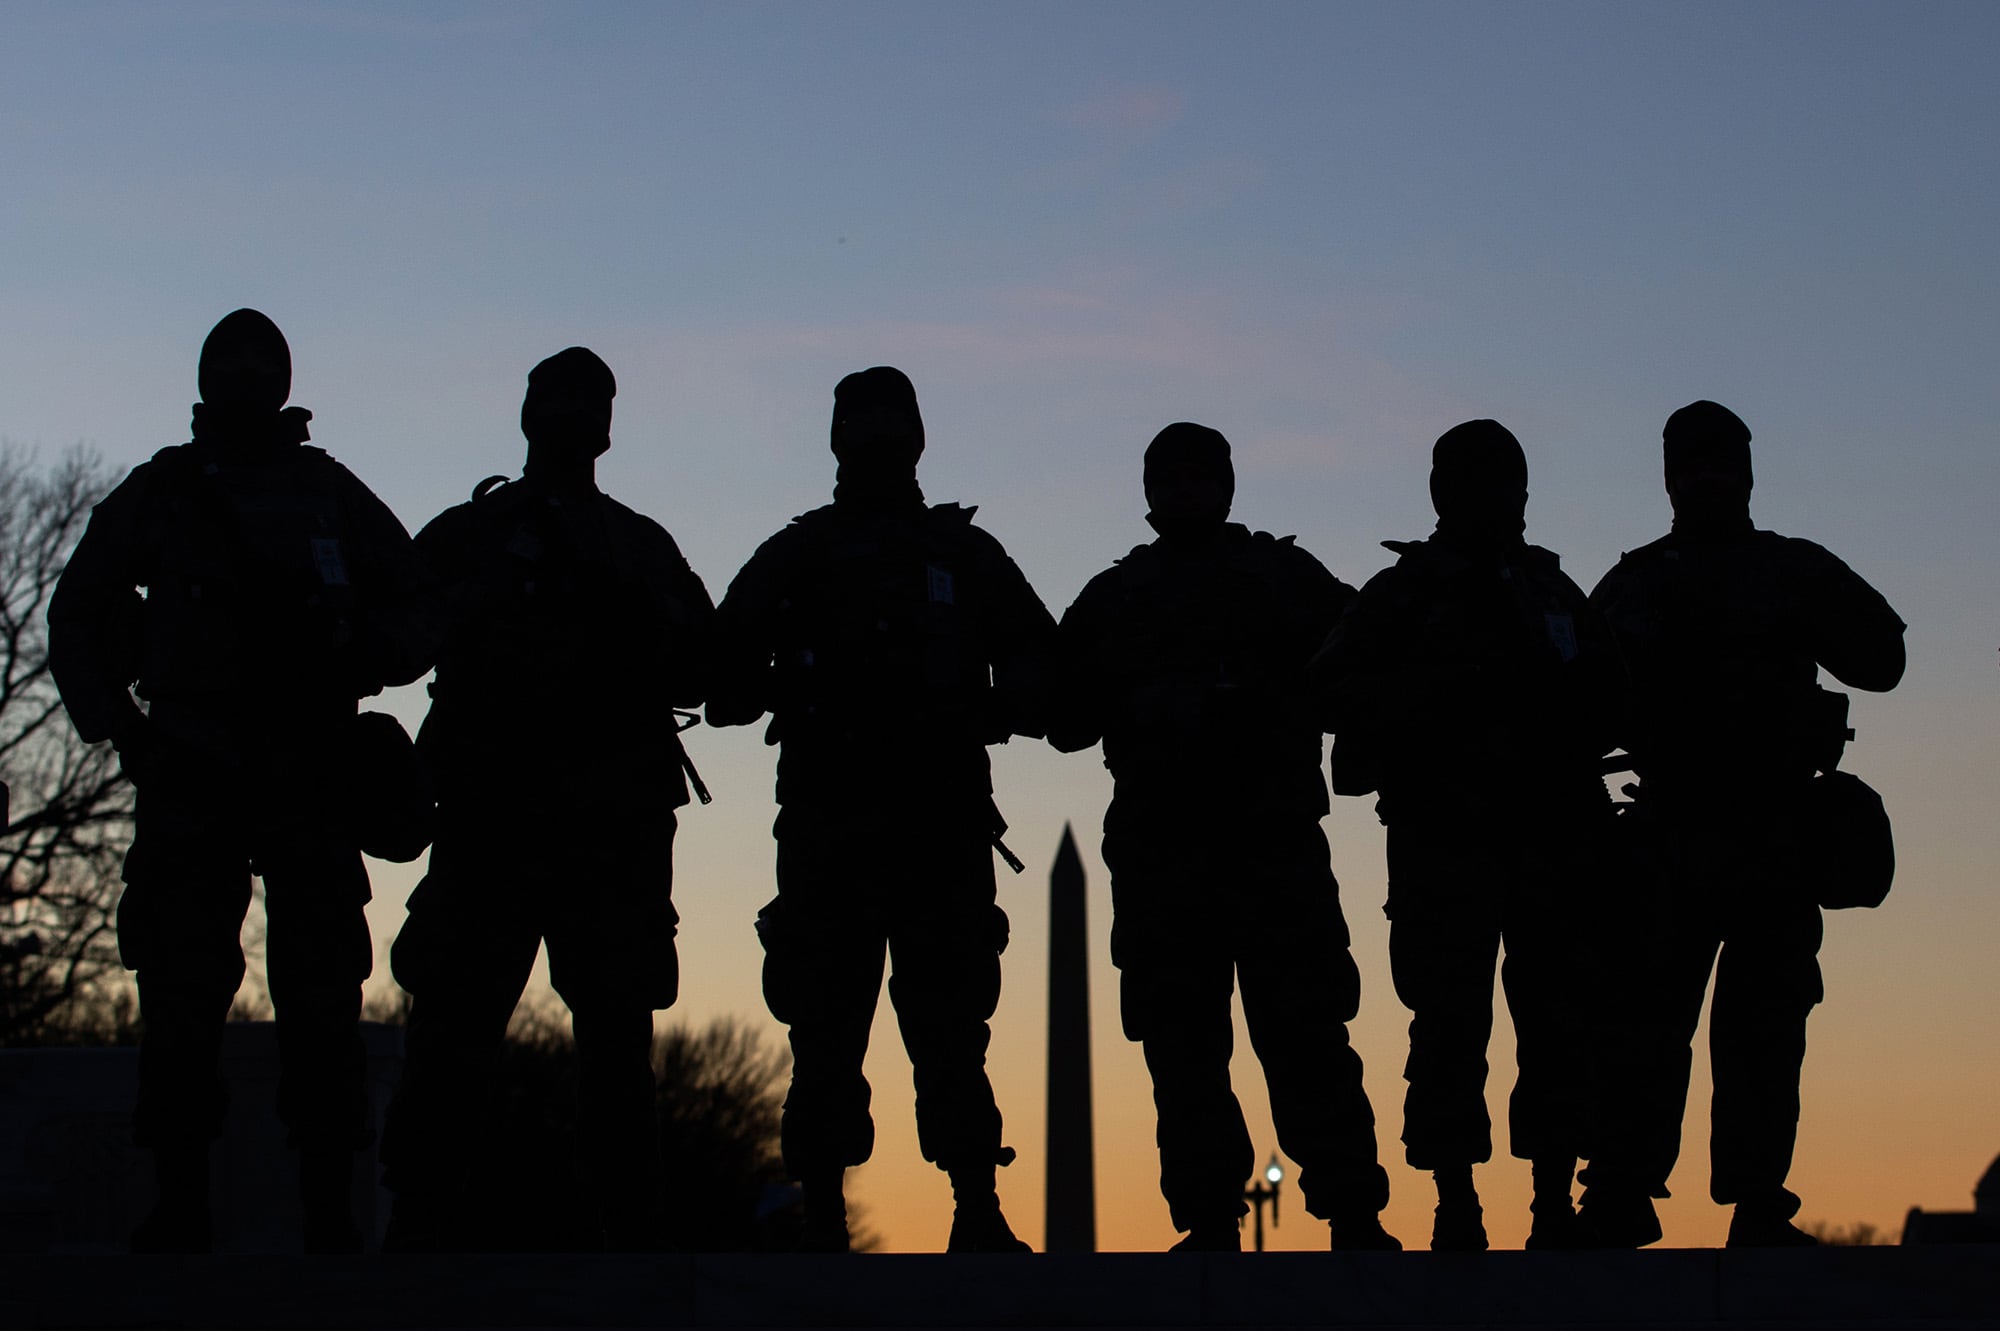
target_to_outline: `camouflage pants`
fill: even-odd
[[[913,1070],[920,1147],[925,1158],[946,1170],[1007,1163],[1013,1154],[1001,1144],[1002,1120],[985,1067],[991,1017],[998,1003],[1008,920],[997,906],[985,799],[935,817],[888,818],[872,813],[837,819],[814,809],[784,808],[776,824],[778,896],[759,913],[757,929],[765,951],[762,986],[772,1015],[789,1027],[794,1069],[783,1115],[783,1159],[795,1179],[861,1163],[872,1155],[874,1131],[863,1064],[887,961],[889,993]]]
[[[1799,1088],[1809,1014],[1824,995],[1817,954],[1824,934],[1821,913],[1783,836],[1783,820],[1774,816],[1757,827],[1654,817],[1639,829],[1660,891],[1635,905],[1626,926],[1628,963],[1611,996],[1625,1018],[1606,1040],[1610,1094],[1604,1122],[1605,1149],[1586,1174],[1586,1182],[1664,1197],[1678,1154],[1695,1037],[1713,973],[1710,1039],[1712,1075],[1710,1192],[1714,1201],[1796,1214],[1799,1199],[1786,1188],[1801,1110]]]
[[[1378,1162],[1373,1113],[1363,1088],[1361,1060],[1348,1042],[1346,1024],[1357,1015],[1360,985],[1323,832],[1311,816],[1268,827],[1238,825],[1215,831],[1191,819],[1114,801],[1107,815],[1103,849],[1114,896],[1113,961],[1120,971],[1122,1021],[1126,1037],[1141,1044],[1154,1087],[1163,1191],[1177,1229],[1231,1222],[1244,1212],[1243,1190],[1257,1161],[1228,1073],[1233,1044],[1232,994],[1239,980],[1250,1039],[1264,1070],[1280,1148],[1301,1167],[1299,1184],[1308,1213],[1322,1217],[1379,1210],[1387,1203],[1388,1179]]]
[[[1557,1160],[1586,1154],[1593,1095],[1592,1038],[1578,986],[1587,934],[1579,903],[1592,867],[1585,848],[1555,844],[1524,846],[1503,831],[1473,836],[1461,823],[1431,825],[1391,821],[1388,836],[1390,959],[1397,996],[1411,1012],[1402,1139],[1410,1166],[1428,1171],[1486,1162],[1493,1154],[1486,1088],[1496,962],[1515,1032],[1517,1073],[1509,1104],[1510,1149],[1515,1158]]]
[[[315,1150],[355,1146],[366,1133],[362,1095],[364,1057],[357,1030],[363,984],[373,968],[373,951],[364,914],[370,886],[360,853],[342,834],[309,821],[314,799],[305,791],[290,816],[230,817],[226,798],[173,766],[171,756],[138,797],[135,839],[126,863],[117,923],[122,960],[136,975],[144,1025],[136,1132],[141,1145],[164,1146],[219,1135],[228,1101],[219,1061],[223,1026],[246,968],[239,935],[251,900],[252,869],[263,877],[267,922],[266,959],[280,1052],[279,1110],[294,1146]]]
[[[385,1182],[398,1193],[398,1214],[430,1210],[431,1241],[447,1247],[502,1245],[511,1170],[541,1166],[520,1160],[490,1130],[508,1024],[546,941],[552,985],[570,1008],[577,1057],[578,1155],[594,1218],[615,1240],[642,1242],[649,1226],[658,1155],[651,1012],[672,1006],[678,994],[677,915],[671,903],[674,814],[653,814],[657,830],[643,840],[594,845],[520,836],[527,819],[463,815],[446,807],[427,876],[411,896],[408,918],[391,951],[393,976],[411,996],[405,1069],[384,1130]],[[555,826],[577,825],[542,813]]]

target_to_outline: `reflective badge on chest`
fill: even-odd
[[[349,585],[349,581],[340,540],[332,537],[314,537],[310,541],[315,567],[323,585],[343,587]]]
[[[1578,642],[1573,618],[1568,612],[1552,612],[1545,615],[1548,636],[1560,659],[1566,663],[1575,659],[1579,652]]]
[[[927,565],[929,602],[948,605],[954,604],[954,580],[951,572],[936,565]]]

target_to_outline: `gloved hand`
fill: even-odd
[[[158,735],[149,717],[135,708],[128,719],[112,736],[112,743],[118,754],[124,774],[135,788],[143,787],[156,771],[159,746]]]

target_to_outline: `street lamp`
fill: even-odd
[[[1263,1252],[1265,1247],[1264,1216],[1263,1208],[1266,1202],[1270,1203],[1272,1225],[1275,1229],[1279,1221],[1279,1199],[1284,1171],[1275,1151],[1263,1172],[1263,1178],[1244,1191],[1245,1200],[1251,1202],[1254,1216],[1254,1251]]]

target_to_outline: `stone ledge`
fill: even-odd
[[[2000,1250],[1968,1247],[1849,1248],[1753,1253],[1692,1250],[1602,1253],[1356,1254],[997,1256],[496,1255],[323,1258],[230,1255],[203,1258],[71,1256],[0,1257],[0,1326],[87,1331],[121,1328],[382,1328],[891,1327],[1154,1327],[1527,1328],[1599,1326],[1777,1328],[1925,1326],[1940,1331],[2000,1325]]]

